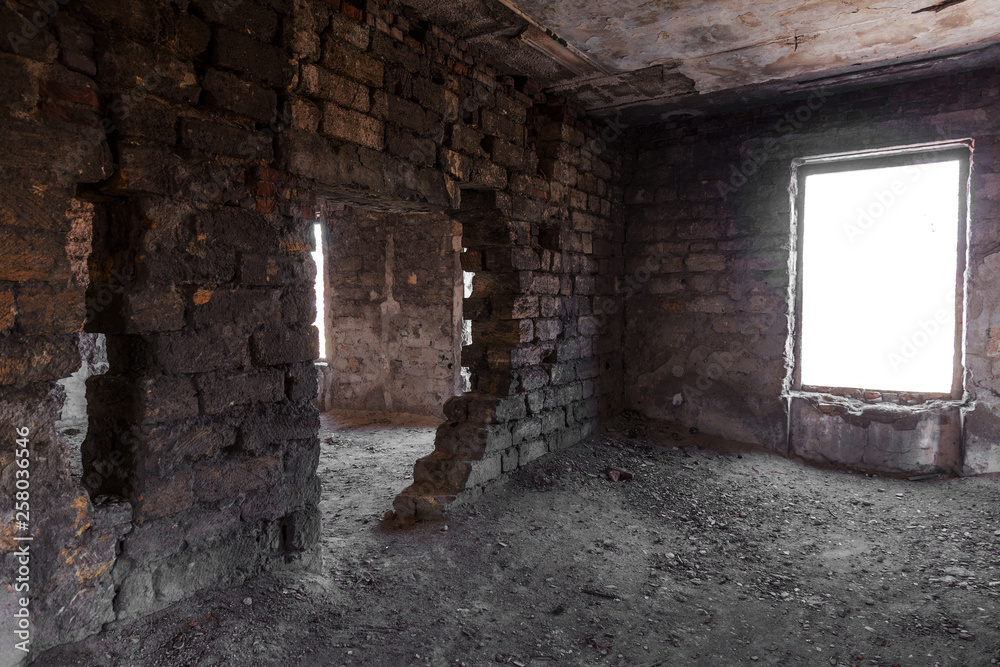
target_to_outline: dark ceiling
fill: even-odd
[[[757,0],[708,0],[437,0],[407,0],[420,14],[490,54],[513,74],[530,75],[553,91],[570,97],[598,116],[620,114],[629,122],[650,122],[677,113],[700,113],[749,105],[772,99],[806,95],[812,88],[848,88],[949,73],[1000,64],[1000,0]]]

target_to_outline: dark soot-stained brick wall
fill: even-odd
[[[318,559],[317,344],[310,231],[317,212],[350,205],[402,215],[423,212],[461,223],[462,267],[477,274],[463,315],[472,321],[473,343],[461,352],[461,364],[472,369],[473,392],[447,401],[434,453],[416,464],[413,485],[394,502],[400,519],[437,515],[445,505],[541,454],[574,443],[593,431],[599,415],[617,411],[622,393],[619,279],[623,274],[619,128],[592,122],[530,81],[505,78],[461,41],[391,4],[303,0],[81,0],[23,16],[6,3],[0,9],[0,52],[6,149],[0,157],[0,414],[4,430],[0,460],[1,619],[6,638],[17,608],[15,538],[27,534],[15,523],[15,427],[30,431],[31,652],[93,634],[105,623],[151,612],[206,586],[236,582],[268,567],[314,565]],[[58,382],[80,368],[79,331],[106,334],[108,371],[87,380],[88,430],[82,449],[83,485],[70,475],[70,457],[53,430],[64,397]],[[92,246],[84,282],[77,222],[81,205],[93,207]],[[385,220],[385,234],[430,234],[436,223]],[[21,658],[6,641],[3,661]]]
[[[643,128],[632,137],[639,147],[629,167],[626,280],[631,290],[626,299],[626,404],[650,417],[678,421],[706,432],[810,458],[877,470],[923,472],[942,469],[976,473],[1000,471],[1000,401],[996,398],[1000,368],[1000,303],[995,286],[1000,268],[998,210],[1000,139],[1000,73],[991,69],[951,77],[837,94],[818,89],[791,103],[724,115],[673,121]],[[974,140],[969,247],[965,387],[968,394],[964,404],[902,414],[879,403],[912,403],[919,397],[872,394],[848,404],[832,397],[787,399],[785,390],[790,240],[790,185],[794,158],[970,138]],[[871,286],[887,294],[905,285]]]

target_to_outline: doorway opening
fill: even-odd
[[[67,253],[70,263],[70,287],[86,294],[87,305],[82,330],[76,333],[78,350],[81,360],[80,368],[71,375],[58,381],[64,393],[63,405],[58,419],[54,425],[59,441],[69,450],[70,474],[75,482],[82,486],[83,467],[82,460],[82,445],[88,433],[89,417],[86,386],[88,378],[104,374],[109,369],[105,334],[92,331],[97,314],[111,302],[113,296],[110,290],[88,291],[91,282],[88,264],[93,247],[95,207],[92,203],[74,198],[65,214],[71,227],[67,237]]]
[[[322,486],[322,538],[327,555],[344,554],[343,544],[364,524],[380,519],[398,493],[412,481],[414,461],[433,452],[436,429],[444,420],[444,402],[464,391],[461,360],[465,282],[461,264],[462,225],[442,212],[389,211],[328,202],[321,218],[322,226],[312,258],[317,266],[317,323],[326,359],[318,364],[321,451],[318,472]]]

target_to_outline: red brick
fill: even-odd
[[[92,107],[96,109],[100,106],[100,100],[95,91],[88,87],[84,86],[79,86],[46,80],[39,80],[39,96],[83,105]]]
[[[364,22],[365,18],[365,11],[345,2],[341,4],[340,9],[343,14],[356,21],[360,22]]]
[[[39,106],[42,116],[51,119],[64,122],[96,128],[100,125],[97,117],[92,111],[75,108],[59,104],[53,104],[46,102],[42,102]]]

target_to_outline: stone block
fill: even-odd
[[[499,453],[471,463],[469,475],[465,481],[464,488],[471,489],[496,479],[500,477],[502,473],[502,459]]]
[[[251,403],[273,403],[284,399],[284,374],[275,368],[259,371],[203,373],[195,377],[195,381],[199,394],[202,413],[217,414],[235,405],[243,405]]]
[[[538,366],[531,366],[520,371],[520,389],[529,392],[543,387],[549,384],[549,375],[544,369]]]
[[[306,362],[293,365],[285,372],[285,391],[288,399],[294,402],[310,401],[316,397],[318,392],[317,373],[315,364],[311,362]]]
[[[204,103],[210,106],[218,107],[263,123],[269,123],[276,115],[277,99],[275,92],[250,82],[244,81],[235,75],[228,72],[210,68],[205,72],[201,83],[205,90]]]
[[[566,411],[562,408],[556,408],[542,413],[540,418],[541,422],[541,433],[546,435],[567,428],[566,419]]]
[[[519,320],[491,320],[481,321],[477,320],[472,322],[472,330],[473,339],[476,343],[488,346],[512,346],[532,340],[533,332],[532,322],[529,318]]]
[[[225,68],[244,73],[270,87],[281,89],[288,89],[296,82],[297,72],[293,62],[283,50],[268,44],[262,43],[248,34],[236,32],[225,28],[219,28],[215,30],[213,64]]]
[[[234,445],[236,441],[236,431],[232,427],[201,420],[192,420],[183,422],[173,422],[144,426],[136,436],[138,441],[140,464],[147,474],[153,476],[167,476],[171,470],[187,462],[213,458],[221,449]]]
[[[151,97],[132,92],[115,96],[108,101],[107,108],[117,134],[124,137],[145,139],[169,145],[176,144],[176,128],[177,116],[175,111],[165,104]]]
[[[153,95],[184,104],[197,104],[201,91],[192,62],[182,60],[168,51],[122,39],[110,40],[106,48],[99,54],[97,80],[112,87],[128,90],[146,91]]]
[[[364,54],[356,52],[333,41],[329,40],[325,42],[321,64],[336,73],[355,80],[367,86],[380,89],[383,84],[384,71],[382,63]]]
[[[462,182],[466,182],[471,178],[473,162],[472,158],[452,150],[445,148],[441,148],[438,152],[438,165],[448,174],[452,177]]]
[[[233,415],[238,428],[237,444],[242,450],[253,453],[257,453],[272,445],[289,440],[301,440],[315,437],[319,427],[319,418],[317,409],[310,403],[294,405],[284,403],[264,404],[255,405]]]
[[[196,0],[191,4],[196,6],[205,19],[211,23],[228,27],[240,34],[247,35],[261,42],[269,43],[274,36],[278,25],[278,18],[276,13],[268,7],[246,0],[240,0],[236,2],[213,0]]]
[[[296,130],[301,130],[309,133],[313,133],[317,132],[322,115],[318,107],[312,101],[302,98],[290,98],[285,105],[285,113],[291,127]]]
[[[471,176],[471,182],[476,185],[497,190],[501,190],[506,188],[508,175],[506,169],[485,159],[474,160]]]
[[[475,129],[465,125],[453,125],[450,130],[450,134],[447,141],[447,145],[456,152],[473,157],[485,157],[486,153],[482,146],[484,135]]]
[[[228,456],[213,460],[201,462],[194,467],[193,492],[200,502],[212,502],[229,498],[234,498],[240,494],[260,488],[274,485],[280,482],[282,471],[282,461],[277,453],[252,457],[242,457]]]
[[[687,256],[684,261],[685,267],[690,271],[723,271],[726,267],[726,259],[724,255],[709,253],[694,253]]]
[[[204,328],[219,324],[236,324],[247,329],[258,329],[262,327],[275,326],[281,322],[281,292],[277,289],[219,289],[215,290],[201,289],[195,291],[191,305],[189,306],[192,325],[197,328]]]
[[[316,319],[316,297],[314,287],[302,289],[284,289],[281,300],[281,322],[286,325],[296,326],[307,326],[314,323]]]
[[[228,368],[238,368],[249,364],[248,340],[244,337],[232,335],[231,329],[224,327],[214,327],[203,331],[192,332],[154,334],[150,336],[153,353],[153,359],[167,374],[199,373]]]
[[[278,250],[280,234],[274,223],[264,214],[248,209],[233,207],[224,207],[216,211],[202,214],[198,218],[198,230],[207,237],[206,242],[221,246],[229,246],[241,251],[260,252],[269,249]]]
[[[20,227],[36,231],[68,232],[71,228],[71,221],[67,213],[74,195],[73,189],[67,186],[58,186],[52,183],[26,179],[11,178],[0,181],[0,226]]]
[[[195,387],[190,378],[183,376],[160,375],[140,381],[137,388],[139,411],[135,416],[137,420],[146,423],[151,423],[193,418],[198,414],[199,406]]]
[[[327,69],[316,65],[304,64],[299,84],[300,93],[309,97],[333,102],[341,107],[363,113],[368,112],[371,106],[368,88],[351,79],[335,74]]]
[[[251,287],[297,285],[310,285],[315,278],[315,267],[312,261],[307,260],[296,257],[279,257],[241,253],[238,270],[239,281],[244,286]]]
[[[51,286],[32,286],[18,286],[16,303],[18,327],[22,334],[31,335],[68,334],[81,331],[84,323],[85,310],[84,295],[82,290]],[[2,324],[3,316],[0,311],[0,329],[4,328]],[[0,296],[0,306],[2,306],[2,296]]]
[[[493,162],[502,167],[515,170],[522,170],[525,159],[524,150],[508,141],[494,137],[488,137],[484,144],[484,148],[488,151]]]
[[[511,428],[512,444],[518,445],[526,441],[535,440],[542,434],[542,421],[538,418],[529,418],[527,419],[519,420],[511,423]]]
[[[0,265],[0,281],[22,281],[67,282],[70,277],[70,266],[65,251],[65,239],[61,234],[11,227],[0,227],[0,255],[4,260]]]
[[[15,302],[14,293],[8,290],[0,291],[0,333],[6,332],[14,327],[15,309]]]
[[[501,460],[502,472],[506,473],[514,471],[518,466],[520,453],[518,447],[511,447],[501,452]]]
[[[329,30],[333,43],[340,42],[344,43],[359,51],[363,51],[367,49],[370,43],[371,29],[367,26],[351,19],[341,14],[334,14],[331,18]]]
[[[554,340],[563,332],[563,324],[561,320],[557,319],[550,319],[538,318],[534,320],[534,332],[536,340],[541,341],[549,341]]]
[[[288,513],[280,522],[283,548],[289,552],[298,552],[306,550],[319,543],[321,531],[321,519],[319,509],[315,507],[308,507]]]
[[[548,452],[548,448],[544,440],[539,439],[526,442],[524,442],[517,446],[518,456],[518,467],[524,466],[533,460],[540,457]]]
[[[318,331],[314,325],[297,330],[287,329],[273,329],[255,334],[252,339],[252,347],[254,362],[260,365],[275,365],[309,361],[315,360],[318,356]]]
[[[183,301],[178,293],[171,287],[166,288],[151,288],[128,292],[123,296],[124,333],[145,333],[157,331],[177,331],[185,326]]]
[[[472,423],[447,422],[438,427],[435,438],[435,451],[443,452],[462,459],[479,459],[484,455],[487,446],[488,436],[485,428]]]
[[[214,155],[225,155],[251,161],[263,160],[269,162],[273,160],[273,153],[271,136],[263,132],[254,132],[227,124],[188,117],[180,120],[180,140],[182,146]]]
[[[67,377],[79,369],[81,363],[74,336],[27,336],[8,334],[0,338],[0,385],[21,385],[36,382],[55,380]]]
[[[328,137],[359,144],[378,151],[383,150],[385,143],[385,129],[382,122],[370,116],[332,104],[326,104],[320,127],[320,133]]]
[[[193,507],[195,498],[192,488],[193,474],[188,470],[176,470],[163,477],[157,476],[144,477],[135,484],[133,503],[135,507],[135,519],[138,524],[157,518],[179,514]]]

